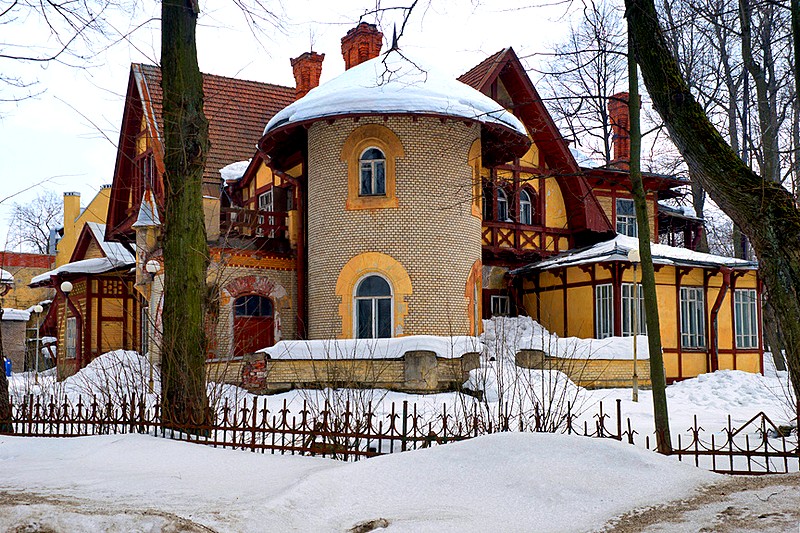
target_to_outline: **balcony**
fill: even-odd
[[[525,225],[512,222],[501,222],[484,220],[482,228],[482,244],[485,252],[489,252],[496,256],[511,256],[519,258],[534,258],[559,253],[569,249],[572,245],[570,237],[571,233],[568,229],[548,228],[537,226]]]
[[[221,220],[220,225],[221,239],[237,243],[240,247],[243,243],[247,243],[256,249],[284,253],[290,250],[288,212],[265,211],[230,207],[221,209]]]

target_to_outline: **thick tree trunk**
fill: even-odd
[[[4,361],[5,353],[1,326],[4,310],[2,302],[0,302],[0,434],[6,434],[13,433],[13,427],[11,424],[11,419],[12,415],[11,408],[9,390],[9,383],[5,373],[5,366]],[[3,287],[0,287],[0,291],[2,291]]]
[[[626,0],[626,13],[637,59],[654,106],[664,121],[673,140],[686,161],[711,197],[749,236],[761,263],[761,274],[770,292],[772,302],[786,343],[788,364],[795,390],[800,390],[800,216],[791,194],[776,183],[761,177],[744,164],[716,130],[691,94],[681,75],[677,64],[667,48],[652,0]]]
[[[163,101],[166,202],[165,230],[163,248],[165,267],[162,362],[162,405],[165,421],[176,426],[205,423],[208,403],[205,382],[206,339],[203,325],[206,295],[206,273],[208,257],[202,202],[202,176],[209,145],[208,124],[203,112],[202,76],[198,68],[195,35],[197,17],[196,0],[164,0],[162,4],[162,51],[161,60]]]
[[[641,148],[640,103],[638,89],[638,77],[637,66],[631,50],[629,37],[628,69],[629,73],[629,99],[628,103],[630,130],[630,173],[639,239],[639,247],[642,275],[641,283],[643,287],[649,355],[650,376],[652,387],[657,448],[660,453],[667,454],[671,453],[671,438],[669,426],[665,373],[663,361],[657,296],[655,281],[655,275],[650,245],[650,228],[646,198],[641,171]],[[634,295],[634,301],[638,301],[638,295]]]

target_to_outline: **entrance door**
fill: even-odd
[[[249,295],[236,298],[234,309],[234,356],[241,356],[274,345],[274,318],[272,301],[266,297],[255,295]]]

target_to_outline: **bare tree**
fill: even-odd
[[[62,221],[63,203],[57,194],[51,190],[42,190],[30,203],[13,203],[10,219],[9,242],[13,247],[20,246],[40,254],[46,254],[50,252],[49,247],[51,230],[57,228]]]
[[[657,17],[653,0],[626,0],[627,15],[636,58],[655,108],[662,117],[674,142],[711,197],[750,237],[760,260],[761,270],[785,339],[790,373],[795,390],[800,389],[800,212],[792,194],[779,184],[753,171],[720,135],[692,94],[681,73],[678,62],[671,54]]]
[[[627,79],[624,29],[620,11],[609,2],[584,0],[583,7],[583,16],[578,24],[572,27],[565,42],[554,46],[550,54],[554,57],[544,79],[548,93],[547,103],[555,118],[569,133],[569,138],[591,156],[601,159],[608,165],[613,159],[612,142],[612,132],[607,107],[608,98],[614,94],[625,89]]]

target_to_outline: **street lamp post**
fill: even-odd
[[[152,285],[161,266],[158,260],[154,259],[150,259],[145,264],[144,268],[148,276],[148,284],[150,287],[150,291],[148,291],[148,299],[151,297]],[[149,379],[148,384],[150,394],[154,393],[154,362],[148,340],[147,347],[147,355],[149,363]],[[149,339],[149,324],[142,324],[142,333],[147,332]],[[146,314],[149,320],[149,313]],[[150,302],[148,301],[148,307]]]
[[[33,307],[33,311],[37,316],[36,332],[35,357],[35,384],[38,385],[39,383],[38,377],[39,369],[40,347],[40,334],[41,314],[43,311],[43,305],[37,304]]]
[[[68,313],[68,305],[69,295],[73,289],[73,285],[70,281],[65,281],[61,283],[60,288],[65,297],[64,306],[64,357],[67,357],[68,342],[67,333],[68,325],[67,327]]]
[[[637,267],[640,260],[640,254],[638,248],[633,248],[628,251],[627,256],[633,267],[633,284],[632,307],[633,359],[632,394],[632,402],[638,402],[638,388],[637,351],[638,325],[638,311],[639,305],[637,278]]]

